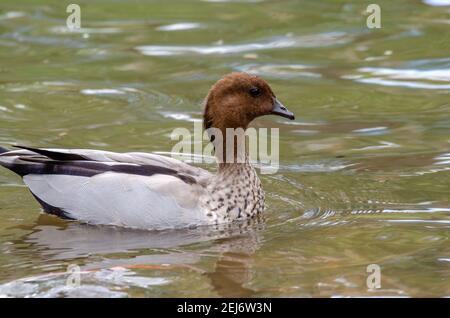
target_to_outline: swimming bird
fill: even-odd
[[[235,143],[230,157],[225,157],[227,128],[241,129],[245,131],[252,120],[260,116],[272,114],[294,119],[294,114],[287,110],[278,100],[269,85],[262,78],[245,73],[234,72],[224,76],[213,85],[205,100],[203,119],[204,128],[209,131],[213,128],[224,134],[222,140],[210,135],[217,154],[222,153],[215,174],[167,156],[137,152],[120,153],[86,149],[47,149],[19,146],[17,151],[0,148],[0,164],[21,176],[24,182],[45,212],[67,219],[98,225],[109,225],[143,229],[166,229],[225,223],[255,217],[264,211],[264,195],[258,175],[250,163],[245,147],[241,148]]]

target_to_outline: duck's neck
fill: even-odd
[[[237,174],[241,172],[242,170],[246,170],[249,168],[253,170],[254,170],[250,162],[249,158],[247,154],[245,154],[245,158],[241,161],[233,163],[231,163],[223,162],[218,164],[218,172],[221,174]]]
[[[224,128],[218,130],[221,132],[221,136],[215,136],[213,142],[216,156],[219,168],[219,171],[224,171],[232,168],[233,167],[238,167],[244,165],[246,166],[251,164],[250,163],[246,145],[246,141],[245,128],[229,129]]]

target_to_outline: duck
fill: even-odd
[[[186,163],[171,157],[153,153],[133,152],[120,153],[100,150],[41,148],[16,145],[14,150],[0,147],[0,165],[19,175],[44,212],[65,219],[96,225],[104,225],[151,230],[195,227],[205,225],[215,225],[254,218],[262,214],[265,208],[265,197],[258,174],[252,165],[245,147],[238,149],[235,143],[230,160],[218,160],[216,173]],[[246,130],[253,120],[264,115],[277,115],[293,120],[294,116],[277,98],[268,83],[258,76],[242,72],[234,72],[224,76],[213,85],[206,96],[203,111],[203,128],[208,131],[213,128],[223,133],[229,128]],[[214,137],[210,135],[216,154],[227,150]]]

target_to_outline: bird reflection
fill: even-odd
[[[92,271],[117,267],[124,267],[130,269],[145,269],[160,268],[164,265],[166,270],[180,269],[198,272],[202,276],[207,277],[215,293],[220,296],[227,297],[249,297],[255,294],[254,290],[244,286],[252,280],[252,270],[253,255],[260,245],[262,231],[265,220],[261,217],[236,223],[214,226],[175,230],[155,231],[136,230],[104,226],[95,226],[59,220],[47,215],[41,215],[34,225],[29,228],[29,232],[23,237],[23,241],[34,246],[35,258],[40,258],[43,262],[60,261],[83,263],[82,270]],[[203,260],[205,256],[215,256],[215,262],[212,269],[206,269]]]

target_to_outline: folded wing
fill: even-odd
[[[0,164],[22,176],[25,183],[46,211],[66,218],[75,219],[95,224],[107,224],[150,229],[156,229],[187,226],[206,222],[205,217],[198,206],[198,199],[204,191],[204,187],[211,175],[205,170],[188,165],[175,159],[158,155],[141,153],[119,153],[91,150],[36,149],[21,147],[23,149],[0,154]]]

